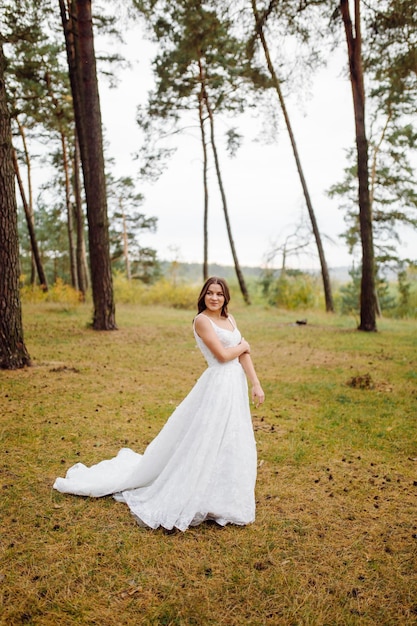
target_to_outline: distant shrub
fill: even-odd
[[[195,309],[199,288],[191,284],[172,282],[166,279],[162,279],[151,285],[146,285],[140,281],[133,280],[129,281],[122,275],[116,275],[114,279],[115,302],[148,305],[163,305],[181,309]]]
[[[377,276],[376,282],[376,286],[379,304],[383,316],[394,318],[417,318],[417,291],[415,278],[415,274],[410,267],[407,271],[403,270],[398,273],[398,283],[388,283],[384,277]],[[361,267],[350,269],[351,281],[345,285],[340,287],[338,301],[338,308],[341,314],[358,314],[360,309]]]
[[[338,300],[339,310],[341,314],[358,314],[360,309],[360,296],[361,274],[361,270],[353,267],[349,272],[351,278],[350,282],[345,284],[340,287],[339,294],[340,298]]]
[[[176,284],[170,283],[167,279],[162,279],[149,288],[147,295],[148,303],[166,305],[176,308],[183,309],[191,309],[195,308],[198,296],[199,289],[192,285],[184,283]]]
[[[181,309],[195,309],[200,288],[191,284],[180,282],[171,282],[164,278],[151,285],[147,285],[139,280],[128,280],[122,273],[116,273],[113,278],[113,285],[115,302],[126,304],[161,305]],[[50,302],[74,306],[82,302],[81,293],[64,283],[61,279],[57,279],[56,283],[46,291],[39,286],[31,286],[25,285],[21,287],[21,298],[23,302],[32,303]]]
[[[22,302],[32,303],[47,302],[51,302],[74,306],[79,305],[82,301],[82,296],[80,292],[76,290],[71,286],[63,282],[62,279],[58,278],[54,285],[50,286],[47,291],[40,286],[34,286],[24,285],[20,291]]]
[[[148,288],[141,280],[128,280],[124,274],[117,272],[114,275],[113,280],[114,296],[116,303],[133,304],[138,304],[143,303],[143,301],[146,296],[146,292]]]
[[[398,273],[397,277],[398,281],[396,285],[397,293],[396,305],[388,312],[388,317],[399,318],[417,319],[417,268],[411,266],[406,269],[401,269]]]
[[[299,309],[313,308],[318,305],[321,289],[317,277],[311,275],[297,270],[287,270],[279,275],[277,279],[269,283],[266,288],[267,296],[269,304],[279,307],[292,310]],[[265,293],[265,284],[263,286]]]

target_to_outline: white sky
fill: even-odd
[[[222,151],[220,156],[233,236],[240,264],[244,266],[259,266],[265,263],[265,255],[294,231],[302,216],[308,221],[307,210],[290,143],[283,123],[277,143],[268,146],[256,140],[263,122],[247,115],[240,119],[217,122],[218,140],[232,124],[244,135],[244,143],[233,160]],[[354,144],[353,107],[349,82],[343,77],[345,59],[341,53],[334,56],[327,69],[321,71],[314,77],[310,95],[295,94],[286,101],[318,224],[322,235],[326,258],[330,267],[351,266],[352,260],[340,235],[344,228],[343,214],[337,207],[337,201],[329,199],[324,191],[342,179],[345,165],[345,150]],[[202,262],[203,233],[203,199],[201,147],[198,128],[184,136],[177,136],[178,149],[161,178],[154,184],[138,184],[138,190],[146,197],[141,209],[147,216],[156,216],[158,220],[157,234],[143,236],[142,244],[155,248],[161,260],[179,260],[185,262]],[[137,177],[138,165],[132,156],[141,144],[142,138],[135,121],[137,104],[146,102],[147,92],[153,85],[150,67],[151,45],[143,41],[139,27],[137,32],[126,33],[127,46],[120,51],[131,58],[133,67],[120,73],[117,89],[109,89],[102,79],[100,88],[103,121],[110,154],[115,160],[113,175]],[[209,218],[209,263],[233,265],[219,194],[213,171],[211,171]],[[319,266],[315,248],[312,256],[292,260],[289,265],[315,269]]]

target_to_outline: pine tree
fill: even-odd
[[[15,369],[30,365],[30,358],[24,342],[19,284],[19,256],[17,222],[17,209],[16,204],[12,150],[10,118],[6,100],[5,81],[4,77],[5,61],[2,43],[0,38],[0,196],[1,200],[0,207],[0,348],[0,368],[9,369]]]

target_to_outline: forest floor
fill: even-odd
[[[192,312],[158,307],[119,306],[117,310],[118,332],[94,332],[87,326],[92,312],[86,304],[70,310],[60,305],[43,304],[24,307],[25,340],[34,365],[20,371],[0,371],[1,475],[1,601],[0,624],[50,626],[95,625],[103,626],[170,625],[344,625],[417,625],[417,337],[415,321],[378,320],[378,333],[359,333],[354,319],[315,312],[294,313],[253,306],[232,308],[243,334],[251,343],[253,359],[266,393],[266,404],[252,412],[258,449],[257,516],[254,525],[239,527],[204,524],[181,533],[139,528],[126,506],[109,497],[96,500],[63,495],[51,489],[54,479],[80,460],[88,465],[115,455],[122,446],[142,452],[206,367],[192,335]],[[305,325],[296,325],[298,317],[308,318]]]

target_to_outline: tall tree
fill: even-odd
[[[369,43],[364,56],[364,63],[371,86],[369,90],[369,97],[372,109],[370,126],[376,139],[372,142],[373,150],[371,173],[371,198],[374,223],[377,231],[386,235],[386,231],[390,229],[396,244],[396,255],[398,262],[398,267],[402,268],[401,258],[404,254],[398,226],[417,227],[417,190],[413,162],[415,158],[417,146],[417,128],[415,112],[415,106],[417,95],[417,4],[412,0],[384,0],[384,2],[375,2],[372,12],[368,10],[367,18]]]
[[[417,6],[414,0],[384,0],[378,2],[374,1],[368,11],[367,23],[368,27],[369,45],[365,53],[365,62],[367,73],[372,77],[372,86],[370,97],[378,103],[378,108],[382,110],[385,116],[389,115],[393,118],[405,116],[415,121],[415,104],[417,88]]]
[[[73,163],[74,197],[74,213],[76,224],[77,240],[76,248],[78,287],[84,299],[88,288],[89,282],[88,269],[86,259],[85,241],[84,232],[84,217],[82,201],[80,175],[81,171],[78,140],[75,132],[74,142]]]
[[[413,167],[410,157],[417,150],[417,132],[409,125],[400,128],[397,121],[387,120],[382,130],[378,126],[370,137],[369,143],[370,151],[370,194],[373,224],[373,235],[375,251],[375,264],[379,268],[387,265],[401,267],[406,255],[406,248],[401,245],[401,230],[406,227],[417,228],[417,192]],[[343,236],[351,252],[360,244],[360,228],[357,209],[358,188],[357,181],[356,149],[348,152],[349,165],[345,168],[343,180],[330,188],[328,192],[330,196],[339,199],[340,207],[344,212],[346,227]]]
[[[158,274],[158,264],[155,251],[141,245],[140,236],[143,232],[156,232],[157,226],[157,217],[147,217],[142,213],[138,212],[138,208],[143,202],[143,195],[135,191],[134,181],[129,177],[122,177],[116,180],[109,177],[108,186],[111,221],[110,236],[112,263],[117,262],[123,258],[124,266],[127,279],[137,278],[149,283],[152,277]]]
[[[10,119],[6,99],[5,83],[4,78],[5,60],[0,32],[0,363],[2,369],[17,369],[30,364],[30,358],[24,342],[21,305],[19,287],[19,258],[17,224],[17,213],[14,178]]]
[[[212,149],[217,179],[220,192],[228,237],[237,277],[241,292],[246,303],[250,305],[250,298],[239,262],[232,232],[226,196],[220,164],[215,135],[214,116],[209,97],[205,88],[204,91],[204,100],[210,123],[210,142]]]
[[[87,208],[91,278],[94,305],[93,328],[97,330],[113,330],[117,328],[116,324],[109,243],[106,186],[103,149],[102,126],[94,44],[91,0],[70,0],[67,7],[64,0],[59,0],[62,21],[65,37],[77,133],[79,141]]]
[[[31,243],[32,253],[31,285],[35,284],[36,272],[43,291],[48,289],[46,274],[41,261],[35,226],[35,212],[33,174],[32,160],[36,163],[36,159],[31,156],[30,141],[35,137],[38,141],[45,128],[46,113],[43,84],[42,57],[49,46],[45,42],[41,24],[37,23],[28,33],[24,33],[20,36],[13,37],[11,58],[7,65],[6,86],[8,104],[12,122],[12,130],[17,129],[14,134],[14,167]],[[52,57],[57,56],[55,50]],[[21,144],[21,150],[17,149]],[[26,189],[24,182],[26,178]]]
[[[69,148],[73,135],[72,131],[73,123],[73,115],[69,114],[67,105],[67,100],[61,98],[54,84],[54,78],[47,68],[45,74],[45,79],[48,95],[52,104],[52,111],[53,120],[60,138],[61,148],[62,167],[64,178],[65,200],[67,219],[68,243],[71,279],[71,283],[75,290],[79,290],[77,266],[76,245],[76,240],[74,234],[74,211],[72,199],[72,193]]]
[[[417,224],[417,191],[412,160],[417,148],[417,131],[415,119],[415,103],[417,95],[417,5],[409,0],[384,0],[366,4],[366,12],[362,19],[366,29],[366,36],[362,50],[363,64],[367,77],[367,126],[369,130],[369,186],[372,215],[376,266],[381,269],[385,265],[402,268],[406,251],[402,243],[401,233],[408,227],[415,228]],[[348,163],[343,181],[332,186],[328,194],[340,198],[347,226],[344,237],[352,251],[360,241],[360,225],[356,209],[358,190],[358,168],[354,150],[349,150]]]
[[[258,11],[256,0],[251,0],[253,14],[255,21],[256,34],[261,43],[269,72],[271,76],[272,84],[277,94],[289,136],[297,168],[306,203],[313,233],[315,239],[320,262],[325,300],[326,311],[330,312],[334,312],[334,306],[329,272],[319,228],[309,192],[293,130],[281,85],[272,60],[264,30],[264,26],[269,15],[276,6],[276,2],[270,2],[268,8],[262,14]]]
[[[147,115],[154,119],[172,120],[177,128],[181,113],[191,111],[198,114],[203,152],[204,218],[204,272],[207,273],[207,215],[208,209],[207,146],[211,147],[230,247],[241,292],[245,301],[250,302],[249,294],[239,262],[231,228],[231,223],[222,173],[216,135],[214,131],[214,120],[221,112],[242,111],[247,102],[244,98],[241,88],[245,82],[242,66],[244,62],[244,47],[231,33],[231,21],[227,14],[227,7],[223,7],[223,14],[219,15],[210,5],[200,0],[180,0],[176,2],[161,0],[161,2],[135,2],[151,23],[159,48],[154,64],[157,85],[148,102]],[[207,120],[209,128],[207,141],[205,128]]]
[[[39,207],[32,191],[32,171],[41,160],[43,171],[48,170],[53,176],[48,188],[54,190],[54,195],[60,195],[62,204],[65,203],[68,238],[68,246],[72,286],[85,294],[85,284],[78,281],[77,257],[75,253],[74,218],[75,213],[74,208],[70,161],[70,154],[74,149],[74,117],[67,66],[63,62],[63,48],[62,27],[58,30],[45,25],[48,16],[47,5],[42,5],[38,16],[29,32],[29,36],[13,39],[10,44],[12,51],[7,73],[7,87],[9,106],[14,124],[18,131],[15,142],[17,148],[21,143],[22,149],[17,151],[15,167],[31,239],[33,253],[38,271],[40,283],[46,286],[46,279],[39,266],[39,254],[36,249],[39,219]],[[22,177],[23,169],[26,169],[27,193],[24,187]],[[34,145],[48,146],[48,150],[34,151]],[[58,15],[56,9],[49,24],[54,25]],[[64,210],[61,215],[60,220],[64,218]],[[57,184],[58,177],[63,180]],[[31,167],[33,159],[35,167]]]
[[[324,17],[331,18],[342,17],[349,62],[349,73],[352,90],[356,133],[356,148],[357,156],[359,220],[361,237],[362,259],[361,306],[359,330],[372,331],[376,330],[376,301],[373,234],[369,186],[368,149],[365,120],[365,95],[362,56],[362,36],[361,27],[360,0],[353,0],[354,12],[354,25],[350,15],[349,0],[339,0],[336,5],[334,0],[303,0],[303,2],[278,2],[278,0],[270,0],[267,10],[272,10],[278,5],[282,6],[284,11],[288,16],[289,33],[297,25],[300,15],[308,15],[309,21],[303,23],[300,32],[303,41],[309,41],[309,35],[312,31],[319,32],[327,29],[321,29],[316,20]]]
[[[365,123],[365,99],[364,78],[362,60],[362,44],[360,0],[354,0],[354,24],[352,22],[348,0],[340,0],[340,11],[342,16],[347,44],[355,121],[359,197],[359,216],[362,252],[362,268],[360,318],[359,330],[368,331],[376,331],[376,290],[372,214],[369,187],[368,144]]]
[[[32,254],[37,271],[39,280],[41,287],[44,291],[48,291],[48,285],[43,265],[41,258],[35,230],[33,210],[31,201],[27,200],[15,149],[13,149],[13,165],[19,189],[27,224],[31,246]],[[35,280],[30,280],[33,285]]]
[[[198,97],[199,109],[199,123],[201,135],[201,141],[203,156],[203,195],[204,199],[203,220],[203,280],[206,281],[209,276],[208,251],[208,217],[209,201],[208,178],[208,158],[207,143],[205,125],[205,114],[204,101],[205,91],[203,79],[203,67],[199,62],[200,88]]]

